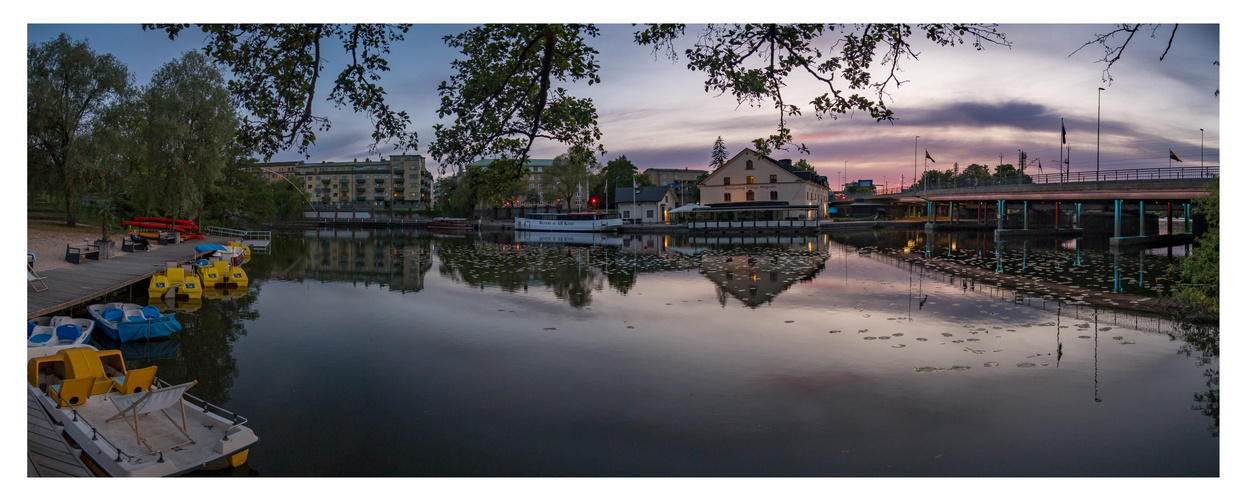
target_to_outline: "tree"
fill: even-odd
[[[52,41],[33,44],[28,48],[27,74],[28,78],[28,179],[30,185],[57,191],[64,203],[67,224],[72,226],[77,224],[76,213],[80,197],[98,183],[102,163],[96,161],[106,157],[108,153],[98,149],[88,153],[93,143],[89,138],[94,130],[105,134],[110,128],[99,120],[110,113],[110,109],[123,104],[131,88],[131,77],[125,65],[109,54],[98,55],[84,42],[77,42],[62,34]]]
[[[919,56],[908,40],[914,28],[904,24],[829,25],[817,24],[734,24],[707,26],[693,48],[685,51],[689,69],[706,73],[705,90],[732,94],[740,104],[759,106],[770,100],[779,115],[777,133],[753,141],[756,150],[766,155],[774,148],[783,149],[794,143],[791,131],[786,125],[786,117],[800,115],[802,110],[783,97],[784,80],[793,72],[808,75],[820,82],[826,91],[810,101],[818,119],[862,110],[878,121],[892,121],[895,114],[884,104],[888,85],[900,86],[904,81],[898,78],[902,60]],[[928,40],[942,46],[965,43],[965,36],[978,51],[986,44],[1010,45],[994,25],[960,24],[919,24],[918,28]],[[665,51],[671,60],[678,60],[672,43],[685,32],[685,25],[652,25],[634,34],[636,43],[653,47],[653,52]],[[876,61],[878,50],[883,51],[879,62],[889,69],[885,78],[874,79],[867,68]],[[870,98],[852,92],[867,89],[874,95]],[[815,44],[829,41],[834,50],[827,50]],[[797,144],[799,151],[808,152],[804,144]]]
[[[815,167],[809,164],[804,158],[800,158],[798,161],[793,164],[793,168],[794,167],[800,170],[816,173]]]
[[[1137,24],[1119,24],[1116,28],[1104,33],[1096,33],[1094,39],[1083,44],[1071,53],[1069,57],[1089,46],[1100,45],[1103,51],[1103,58],[1098,61],[1106,63],[1103,71],[1102,80],[1110,85],[1113,80],[1110,69],[1122,57],[1125,50],[1138,32],[1149,28],[1149,38],[1156,38],[1157,31],[1165,25],[1157,24],[1144,25],[1138,22]],[[1170,50],[1180,25],[1173,24],[1166,44],[1159,57],[1160,62],[1164,59]],[[1214,92],[1215,97],[1220,96],[1218,87]],[[1219,61],[1215,60],[1212,64],[1219,65]]]
[[[624,154],[617,158],[608,162],[602,172],[605,185],[605,194],[607,194],[607,202],[608,206],[615,206],[615,189],[618,187],[629,187],[630,180],[637,172],[637,168]]]
[[[963,172],[960,172],[957,178],[957,182],[963,185],[969,181],[975,179],[977,184],[988,183],[992,178],[988,166],[973,163],[968,165]]]
[[[591,100],[572,97],[560,83],[585,81],[591,84],[599,82],[597,52],[585,43],[584,36],[596,37],[599,30],[592,25],[537,24],[533,25],[489,25],[472,28],[460,34],[443,38],[448,47],[460,49],[466,59],[452,62],[453,75],[439,86],[440,101],[439,118],[453,116],[453,124],[435,124],[435,139],[429,148],[430,156],[440,162],[440,174],[450,167],[461,168],[481,157],[499,157],[501,166],[517,177],[524,175],[529,152],[536,139],[548,139],[602,153],[596,111]]]
[[[544,192],[555,197],[567,203],[578,193],[582,191],[589,179],[589,175],[597,166],[592,151],[575,146],[567,152],[556,157],[553,161],[551,166],[546,169],[542,178],[542,188]]]
[[[719,135],[717,139],[714,143],[712,151],[712,158],[709,166],[714,170],[724,165],[728,158],[724,142],[722,137]]]
[[[232,76],[228,88],[235,102],[251,114],[240,129],[240,140],[267,159],[277,153],[294,147],[306,157],[308,148],[316,142],[316,132],[328,130],[331,124],[328,118],[314,115],[313,104],[321,74],[326,68],[322,49],[331,39],[337,39],[351,61],[336,77],[328,99],[338,106],[350,105],[355,112],[367,114],[375,128],[369,150],[375,153],[380,142],[394,140],[394,150],[404,151],[416,148],[417,134],[405,131],[411,120],[406,112],[392,110],[385,102],[386,91],[377,82],[389,68],[386,58],[391,43],[402,40],[411,25],[259,24],[198,25],[207,38],[203,53],[227,68]],[[171,40],[176,38],[189,24],[144,24],[142,29],[165,30]]]
[[[1219,181],[1217,177],[1208,189],[1208,195],[1195,201],[1197,212],[1205,216],[1209,225],[1207,231],[1197,240],[1193,253],[1181,262],[1180,268],[1182,279],[1172,295],[1187,304],[1191,311],[1200,314],[1218,316],[1219,310]]]
[[[650,176],[642,173],[638,173],[633,176],[634,183],[639,187],[642,187],[655,186],[655,185]]]
[[[154,74],[151,84],[144,89],[142,98],[147,122],[143,136],[146,154],[145,169],[141,177],[148,191],[147,197],[175,215],[202,218],[204,197],[221,178],[239,122],[230,101],[224,78],[205,55],[195,52],[186,52],[180,57],[160,67]]]
[[[698,187],[702,182],[710,176],[710,172],[702,172],[697,176],[693,189],[692,194],[692,198],[694,203],[701,203],[701,198],[700,190]]]

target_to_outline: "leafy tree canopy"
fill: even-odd
[[[389,67],[386,58],[391,42],[401,41],[411,25],[356,24],[352,25],[318,24],[205,24],[198,26],[207,38],[203,53],[227,67],[233,76],[227,85],[235,102],[250,114],[240,131],[240,140],[266,158],[293,147],[306,156],[309,147],[316,142],[316,132],[328,130],[331,124],[328,118],[313,114],[314,98],[325,67],[324,44],[335,39],[349,57],[350,63],[337,74],[328,99],[338,106],[350,105],[355,112],[367,114],[375,127],[370,152],[376,152],[379,143],[394,140],[394,150],[416,149],[417,134],[406,130],[411,120],[406,112],[392,110],[385,102],[386,91],[377,82]],[[143,24],[143,30],[165,30],[171,40],[176,38],[189,24]]]

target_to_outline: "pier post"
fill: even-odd
[[[1114,237],[1118,239],[1121,235],[1121,216],[1122,206],[1123,200],[1114,200]]]
[[[1060,229],[1060,219],[1059,215],[1060,211],[1060,205],[1057,200],[1055,203],[1055,215],[1054,222],[1055,220],[1054,229]]]
[[[1028,231],[1028,202],[1026,199],[1023,203],[1023,229]]]
[[[1139,236],[1144,237],[1146,236],[1145,231],[1145,223],[1144,200],[1139,200]]]
[[[1172,203],[1170,200],[1167,204],[1167,230],[1166,235],[1173,235],[1171,217],[1172,219]]]
[[[1003,228],[1004,220],[1003,222],[1004,214],[1004,206],[1005,200],[997,200],[997,208],[996,212],[997,222],[997,229],[1001,231]]]
[[[1078,202],[1076,204],[1076,227],[1078,228],[1082,227],[1081,218],[1081,209],[1082,203]]]
[[[1185,233],[1191,233],[1190,220],[1190,209],[1191,203],[1184,203],[1184,211],[1185,215],[1184,217],[1185,223],[1184,227]]]

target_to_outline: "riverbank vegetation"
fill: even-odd
[[[46,196],[61,204],[66,226],[75,227],[81,218],[100,224],[104,238],[114,225],[139,215],[194,219],[200,224],[259,224],[271,221],[280,214],[298,213],[305,203],[302,194],[290,185],[272,183],[259,177],[250,151],[237,142],[243,122],[235,110],[224,77],[207,55],[189,51],[160,67],[147,85],[136,87],[127,66],[109,54],[98,54],[86,43],[63,35],[49,42],[32,44],[28,51],[28,199]]]
[[[1209,195],[1195,201],[1196,213],[1204,217],[1208,224],[1208,229],[1196,242],[1193,253],[1182,260],[1179,266],[1180,281],[1173,291],[1173,296],[1184,304],[1181,313],[1194,319],[1218,322],[1219,306],[1219,181],[1217,177],[1208,190]]]

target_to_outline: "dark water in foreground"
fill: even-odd
[[[253,284],[235,297],[207,298],[178,317],[186,327],[167,345],[127,346],[132,365],[158,364],[166,381],[199,380],[194,393],[245,415],[261,440],[250,453],[250,473],[265,476],[1210,476],[1218,474],[1218,332],[1177,326],[1165,320],[1024,295],[932,271],[890,257],[923,240],[924,233],[874,233],[773,239],[731,244],[712,240],[656,235],[563,242],[504,233],[467,236],[342,230],[276,235],[271,255],[258,255],[245,265]],[[1080,268],[1102,284],[1112,260],[1105,251],[1087,250]],[[1033,243],[1040,264],[1065,266],[1064,242]],[[1158,275],[1160,256],[1145,256],[1141,267]],[[1007,264],[1030,272],[1028,262],[1007,260]]]

